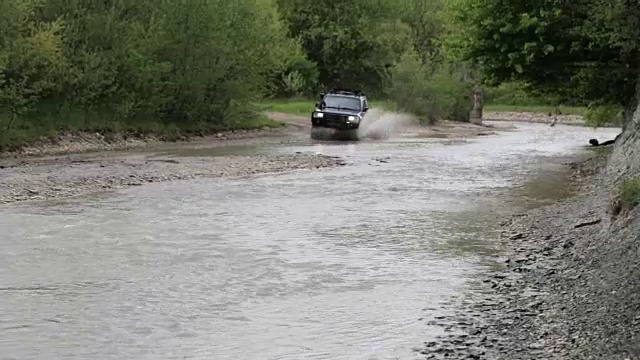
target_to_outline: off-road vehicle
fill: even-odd
[[[359,127],[364,116],[368,110],[368,102],[366,96],[358,91],[353,91],[345,89],[335,89],[326,93],[320,94],[320,102],[315,104],[315,109],[311,115],[312,129],[312,138],[314,133],[321,129],[333,129],[338,132],[343,132],[350,133],[352,138]]]

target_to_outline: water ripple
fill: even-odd
[[[439,329],[426,325],[427,320],[450,311],[446,303],[467,286],[464,279],[483,265],[483,257],[499,252],[491,226],[497,215],[509,210],[503,194],[541,169],[535,165],[578,150],[593,133],[583,128],[519,124],[520,131],[444,145],[447,141],[399,138],[384,142],[367,141],[346,146],[328,144],[277,148],[273,152],[321,152],[328,155],[347,155],[350,165],[339,169],[297,173],[240,180],[202,180],[149,185],[106,196],[13,207],[0,215],[0,346],[5,357],[26,358],[174,359],[179,358],[226,359],[416,359],[411,349],[439,333]]]

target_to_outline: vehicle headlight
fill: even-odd
[[[359,117],[355,116],[348,116],[348,121],[358,121],[360,120]]]
[[[323,118],[323,115],[325,115],[321,112],[315,112],[314,115],[315,118]]]

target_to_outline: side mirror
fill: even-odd
[[[364,107],[363,111],[365,112],[368,111],[369,108],[368,107]]]
[[[319,107],[319,103],[315,103],[315,108],[318,108]]]

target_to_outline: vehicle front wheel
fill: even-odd
[[[325,138],[326,136],[326,129],[319,127],[312,127],[310,134],[310,138],[314,140],[321,140]]]

